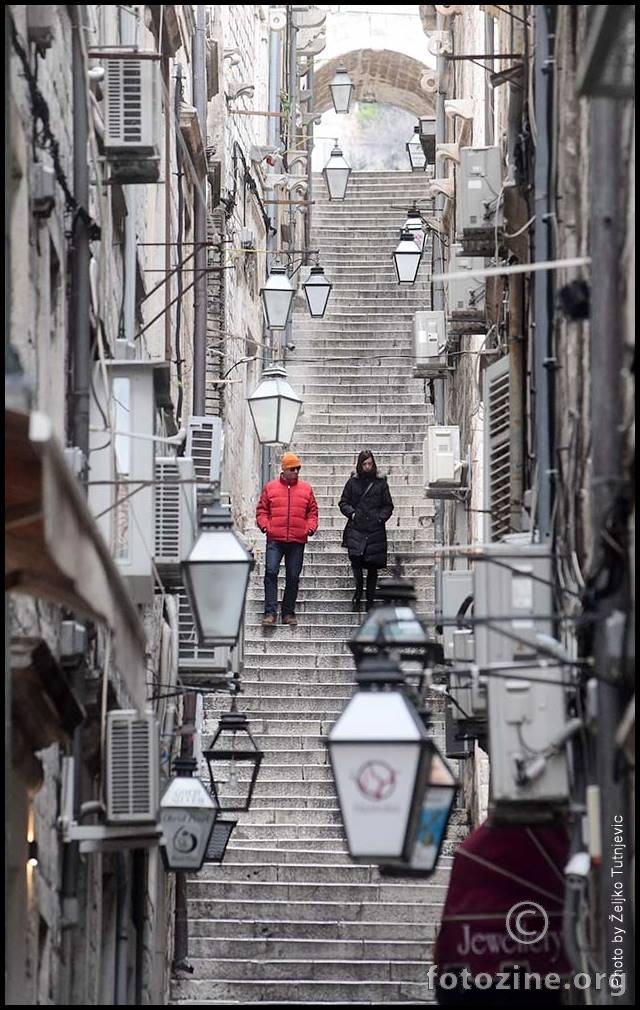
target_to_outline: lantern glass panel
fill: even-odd
[[[409,157],[411,169],[413,171],[424,171],[427,163],[427,159],[420,140],[419,127],[415,127],[415,132],[406,145],[407,152]]]
[[[284,369],[275,368],[272,372],[266,371],[257,387],[247,399],[258,438],[261,443],[266,445],[287,444],[291,442],[302,402],[286,379]]]
[[[457,788],[456,779],[439,752],[435,751],[431,762],[427,784],[418,818],[416,838],[409,865],[413,869],[424,871],[434,871],[445,836]]]
[[[184,566],[185,578],[200,644],[205,642],[233,646],[237,640],[243,613],[251,565],[251,557],[230,529],[202,530]]]
[[[348,183],[351,172],[351,168],[342,155],[340,148],[336,146],[332,151],[330,158],[323,170],[323,174],[327,188],[330,200],[343,200],[345,197]]]
[[[329,85],[330,91],[335,112],[339,114],[345,114],[349,112],[354,85],[345,67],[339,67]]]
[[[227,846],[230,839],[231,835],[237,824],[237,819],[228,817],[219,817],[216,821],[211,834],[205,857],[205,862],[219,863],[223,862]]]
[[[312,268],[310,275],[308,279],[303,286],[308,304],[310,315],[315,318],[322,318],[325,312],[332,286],[324,274],[324,271],[320,268]]]
[[[284,270],[271,273],[265,287],[261,289],[265,318],[268,328],[275,330],[286,328],[288,322],[294,295],[294,290]]]
[[[400,241],[394,253],[394,262],[399,283],[414,284],[416,279],[421,257],[421,251],[416,244],[413,237],[410,232],[403,230]]]

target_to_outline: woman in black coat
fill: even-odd
[[[341,545],[347,549],[355,578],[355,590],[352,600],[353,610],[359,610],[361,605],[365,568],[367,572],[366,587],[366,605],[369,610],[373,604],[378,570],[387,566],[387,539],[385,525],[392,514],[394,507],[386,477],[378,477],[376,464],[372,451],[365,449],[359,453],[356,469],[344,487],[339,503],[340,510],[348,519]]]

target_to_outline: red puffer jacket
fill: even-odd
[[[256,522],[259,528],[267,534],[267,539],[284,542],[306,543],[308,536],[316,531],[318,524],[318,507],[311,485],[295,477],[289,484],[282,475],[277,479],[268,482],[263,489],[256,510]]]

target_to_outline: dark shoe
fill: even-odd
[[[262,626],[271,626],[275,625],[276,621],[276,616],[272,614],[265,614],[262,621]]]
[[[374,606],[374,601],[372,600],[367,599],[366,604],[366,611],[369,612]]]
[[[352,611],[356,612],[360,612],[361,608],[361,601],[362,603],[361,595],[356,591],[353,595],[351,602],[351,607]]]
[[[297,623],[297,618],[293,615],[282,616],[282,623],[291,627],[296,627],[298,622]]]

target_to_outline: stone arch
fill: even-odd
[[[335,58],[314,72],[314,109],[320,114],[333,107],[328,86],[338,66],[345,66],[355,85],[355,96],[360,99],[366,97],[377,102],[402,108],[418,116],[435,115],[434,96],[424,92],[420,83],[423,75],[432,68],[409,56],[396,51],[365,49],[352,51]]]

